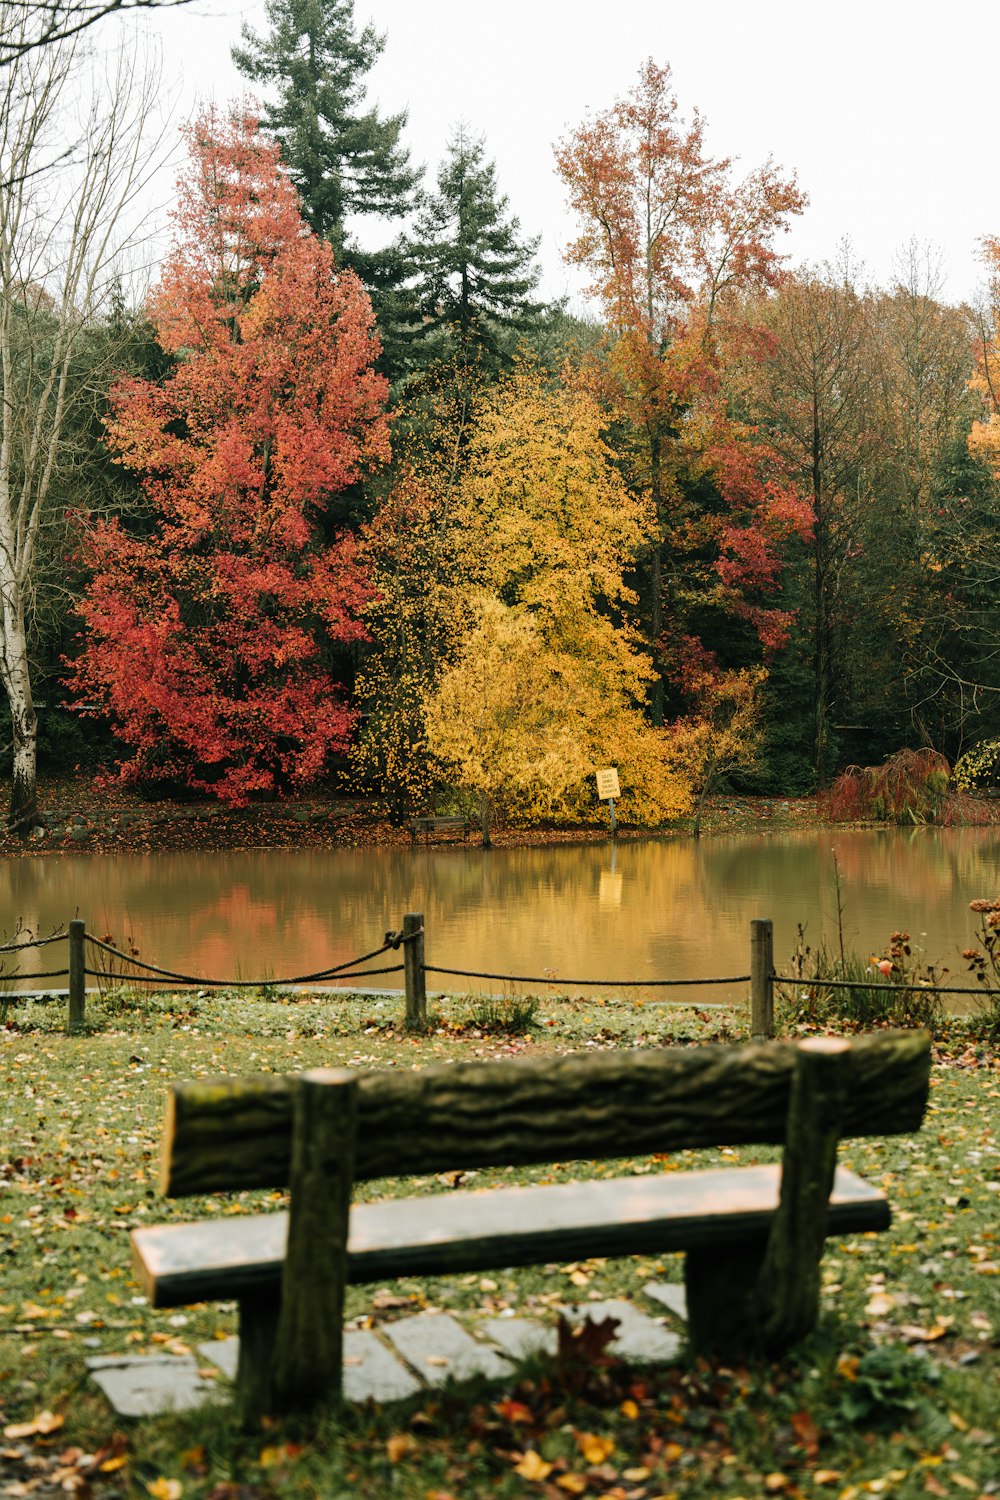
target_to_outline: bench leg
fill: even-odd
[[[780,1353],[815,1328],[819,1315],[822,1256],[826,1240],[829,1199],[833,1184],[846,1085],[844,1070],[836,1064],[847,1043],[838,1038],[816,1038],[800,1045],[790,1096],[783,1159],[779,1205],[770,1232],[765,1259],[759,1275],[758,1294],[764,1347],[771,1353]]]
[[[276,1414],[340,1400],[342,1381],[344,1294],[347,1278],[347,1243],[354,1160],[357,1104],[356,1075],[348,1070],[318,1069],[302,1074],[296,1081],[291,1176],[291,1202],[274,1367],[272,1409]]]
[[[239,1406],[244,1420],[251,1422],[272,1411],[272,1382],[276,1339],[280,1309],[280,1295],[264,1293],[256,1297],[241,1299],[239,1306],[239,1354],[236,1383]]]
[[[693,1249],[685,1256],[685,1279],[689,1345],[694,1352],[729,1357],[748,1357],[759,1351],[761,1344],[757,1298],[757,1284],[765,1253],[766,1241],[762,1239],[739,1244]]]

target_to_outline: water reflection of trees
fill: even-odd
[[[836,848],[850,936],[858,946],[878,946],[895,926],[926,933],[929,956],[950,960],[972,932],[966,904],[976,896],[995,894],[1000,884],[1000,847],[991,829],[889,831],[821,829],[796,834],[631,843],[482,851],[474,847],[104,857],[16,860],[0,865],[0,900],[11,925],[18,916],[43,933],[79,911],[93,931],[134,936],[145,958],[211,976],[281,976],[343,962],[375,944],[410,909],[426,913],[429,962],[451,967],[578,977],[662,978],[746,972],[749,918],[774,917],[778,962],[790,951],[797,921],[805,922],[811,940],[834,935],[836,913],[831,849]],[[43,950],[31,968],[46,968],[54,950]]]

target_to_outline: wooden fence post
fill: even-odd
[[[426,994],[424,964],[425,947],[424,926],[424,915],[419,913],[404,914],[402,931],[403,935],[404,971],[406,1005],[405,1022],[407,1028],[422,1028],[426,1023]]]
[[[85,1022],[85,921],[73,918],[69,923],[69,991],[67,1031],[73,1033],[82,1030]]]
[[[774,1036],[773,1000],[773,925],[770,919],[753,919],[750,924],[751,1023],[751,1036],[754,1041],[768,1040]]]

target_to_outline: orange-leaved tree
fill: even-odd
[[[732,420],[720,393],[720,377],[729,357],[761,342],[741,316],[742,293],[775,285],[781,274],[775,239],[805,202],[795,183],[768,162],[737,182],[730,161],[708,156],[701,116],[684,121],[670,86],[670,71],[649,60],[631,93],[572,133],[557,149],[557,165],[582,229],[566,255],[592,273],[591,292],[600,301],[615,339],[604,365],[608,397],[618,403],[637,438],[635,479],[652,497],[655,524],[645,566],[645,624],[662,673],[681,679],[692,663],[700,675],[706,662],[696,621],[707,607],[745,618],[768,650],[783,641],[788,615],[770,605],[785,540],[809,527],[808,507],[798,499],[759,433]],[[654,717],[662,720],[665,694],[658,683],[653,696]]]
[[[164,381],[124,380],[114,392],[108,437],[120,463],[140,476],[150,510],[146,530],[130,533],[116,520],[98,522],[83,534],[82,557],[92,576],[79,608],[86,629],[69,683],[79,697],[107,716],[132,753],[121,768],[127,781],[183,782],[238,804],[254,793],[286,790],[320,775],[330,751],[345,747],[354,723],[335,671],[337,649],[364,636],[360,615],[369,593],[351,536],[335,534],[329,515],[332,498],[389,455],[384,382],[373,370],[378,347],[369,299],[352,273],[337,274],[330,247],[307,230],[294,189],[251,115],[236,110],[226,119],[209,109],[189,131],[191,170],[180,186],[176,243],[149,306],[158,339],[175,363]]]

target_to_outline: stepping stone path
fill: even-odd
[[[518,1361],[539,1352],[554,1353],[558,1337],[553,1326],[518,1316],[468,1320],[475,1336],[453,1316],[443,1312],[422,1312],[372,1330],[346,1329],[344,1337],[344,1399],[358,1404],[369,1399],[382,1403],[403,1399],[422,1389],[477,1375],[503,1381]],[[119,1416],[147,1417],[171,1410],[184,1411],[229,1393],[224,1382],[217,1386],[206,1370],[209,1365],[231,1381],[236,1375],[239,1340],[234,1337],[198,1345],[200,1361],[193,1356],[98,1356],[87,1360],[88,1370]],[[630,1363],[665,1362],[677,1357],[683,1338],[626,1300],[617,1299],[557,1308],[570,1322],[615,1317],[621,1326],[610,1350]],[[646,1296],[661,1303],[675,1319],[684,1319],[683,1287],[651,1282],[644,1289]]]

